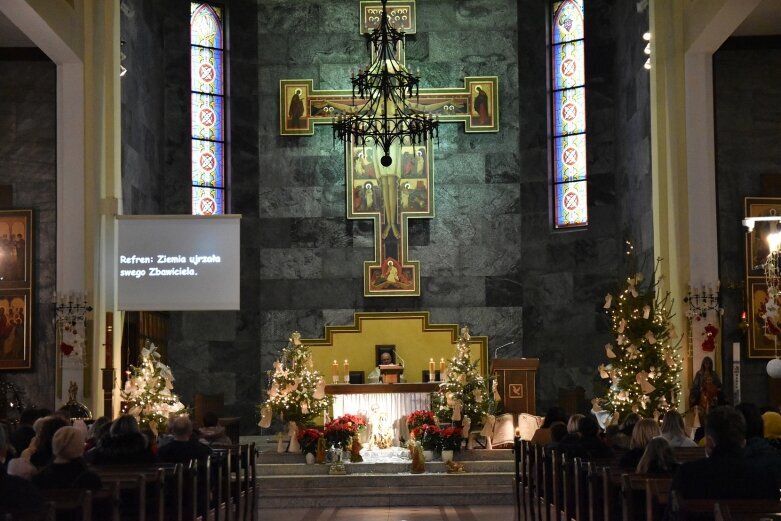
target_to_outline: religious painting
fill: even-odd
[[[297,135],[295,134],[311,135],[313,131],[309,117],[310,113],[308,109],[309,99],[309,94],[311,90],[311,81],[280,80],[280,129],[282,134]]]
[[[0,212],[0,288],[29,288],[32,282],[31,271],[31,235],[32,210],[9,210]]]
[[[781,318],[780,314],[781,298],[776,297],[775,302],[770,302],[766,284],[763,278],[749,278],[747,286],[749,307],[748,312],[749,331],[748,354],[749,358],[767,358],[774,357],[776,353],[776,343],[778,336],[781,332]]]
[[[772,233],[781,232],[781,222],[771,221],[756,221],[753,232],[747,233],[746,244],[746,273],[748,277],[765,275],[763,266],[769,253],[767,238]],[[744,202],[745,208],[745,217],[781,217],[781,198],[768,198],[746,197]]]
[[[480,81],[470,81],[468,84],[470,94],[469,127],[474,130],[495,131],[498,127],[498,103],[495,95],[496,91],[496,78],[487,78]]]
[[[387,5],[388,19],[391,26],[397,30],[406,34],[415,34],[416,30],[416,9],[415,0],[388,0]],[[360,33],[363,34],[369,33],[377,27],[381,21],[383,8],[381,2],[374,0],[361,0],[360,5]]]
[[[433,203],[431,189],[433,166],[431,160],[430,144],[402,145],[394,144],[389,152],[393,160],[388,167],[381,165],[382,150],[373,146],[349,146],[347,172],[349,190],[347,205],[349,219],[371,219],[374,223],[375,258],[364,263],[364,296],[394,296],[401,295],[416,296],[420,294],[420,277],[418,263],[408,259],[408,218],[433,218]]]
[[[31,342],[31,289],[0,289],[0,369],[7,370],[30,369],[32,365],[31,357],[32,353]]]

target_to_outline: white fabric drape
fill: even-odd
[[[398,443],[399,438],[409,439],[409,434],[406,425],[406,416],[414,410],[428,410],[430,406],[430,393],[367,393],[358,394],[334,395],[334,418],[346,413],[353,414],[361,414],[370,419],[374,410],[386,414],[388,420],[392,423],[394,431],[394,442]]]

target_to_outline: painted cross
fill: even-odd
[[[434,165],[430,143],[415,145],[394,145],[390,152],[394,162],[388,167],[381,166],[382,148],[346,145],[346,203],[348,219],[372,220],[374,228],[374,260],[364,262],[364,296],[420,296],[420,262],[408,259],[408,219],[413,218],[432,218],[434,214]],[[466,132],[498,132],[498,77],[474,77],[466,76],[463,87],[420,89],[419,96],[409,100],[411,106],[437,115],[441,123],[463,122]],[[332,123],[338,116],[351,112],[366,102],[357,98],[353,101],[352,90],[314,90],[313,80],[280,80],[280,134],[287,136],[312,136],[316,125]],[[406,34],[415,34],[415,0],[391,1],[387,3],[391,23]],[[363,0],[361,4],[361,33],[370,32],[379,22],[382,11],[380,2]],[[403,65],[405,56],[399,51],[397,58]]]

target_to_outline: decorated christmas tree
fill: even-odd
[[[618,421],[633,411],[645,417],[657,417],[672,407],[676,407],[680,392],[679,374],[682,368],[676,332],[671,322],[673,301],[669,291],[661,292],[660,281],[656,276],[659,264],[658,259],[653,280],[645,284],[643,273],[638,273],[626,280],[626,287],[616,298],[609,294],[605,298],[604,308],[615,339],[604,346],[608,360],[607,364],[600,364],[598,370],[608,387],[603,397],[593,401],[595,413],[604,420]]]
[[[308,423],[328,409],[331,405],[333,398],[325,394],[325,381],[321,374],[313,368],[311,349],[301,343],[299,332],[293,332],[286,347],[282,350],[281,358],[274,363],[274,370],[269,372],[270,388],[266,391],[268,398],[261,406],[261,419],[260,426],[266,428],[270,426],[272,414],[280,414],[284,422],[293,422],[303,425]]]
[[[464,327],[461,331],[461,335],[457,342],[455,355],[449,362],[445,379],[438,392],[432,393],[431,402],[433,411],[441,422],[461,421],[468,416],[473,424],[480,423],[485,415],[492,414],[494,404],[491,392],[491,378],[482,376],[478,370],[479,360],[472,361],[469,343],[470,335],[468,328]]]
[[[172,415],[184,412],[185,408],[173,391],[174,378],[169,367],[163,363],[155,345],[147,341],[146,345],[142,348],[138,367],[131,365],[131,370],[127,371],[128,377],[121,395],[126,404],[124,412],[134,416],[142,427],[148,427],[155,435],[159,432],[165,432],[168,419]]]

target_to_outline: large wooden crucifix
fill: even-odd
[[[434,214],[434,164],[430,140],[427,144],[407,145],[394,144],[390,153],[393,160],[388,168],[379,163],[384,153],[380,147],[346,145],[346,203],[348,219],[372,220],[374,229],[374,260],[364,261],[364,296],[420,296],[420,266],[418,261],[410,260],[408,253],[408,219],[413,218],[432,218]],[[498,78],[494,76],[466,76],[463,87],[443,88],[421,88],[418,96],[410,99],[410,106],[437,115],[441,123],[463,122],[467,133],[497,132],[499,123],[498,102]],[[313,80],[280,80],[280,134],[287,136],[312,136],[316,125],[332,124],[337,117],[355,110],[366,101],[353,97],[352,90],[314,90]],[[389,0],[388,15],[393,26],[407,35],[416,33],[415,0]],[[364,35],[376,27],[382,14],[382,5],[376,0],[361,0],[360,32]],[[404,64],[403,45],[397,51],[397,60]]]

